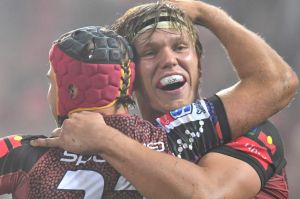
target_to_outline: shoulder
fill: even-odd
[[[187,124],[193,122],[197,123],[201,121],[207,120],[211,120],[212,114],[212,112],[209,104],[204,100],[196,100],[195,102],[173,110],[156,119],[156,121],[160,126],[164,127],[167,132],[169,132],[173,129],[182,125]]]
[[[4,137],[0,138],[0,158],[1,158],[7,155],[12,152],[16,151],[16,149],[26,148],[26,147],[30,146],[29,141],[32,139],[34,139],[41,136],[22,135],[18,135],[14,134],[16,135],[11,135]]]
[[[217,132],[221,139],[224,139],[224,142],[228,142],[231,138],[231,133],[228,124],[224,108],[222,103],[220,99],[216,96],[209,99],[199,99],[190,104],[180,108],[174,110],[164,115],[156,120],[162,127],[164,127],[167,132],[169,132],[173,129],[177,127],[184,126],[189,123],[192,125],[200,124],[200,126],[211,126]]]
[[[24,138],[22,136],[18,135],[11,135],[9,136],[0,138],[0,158],[1,158],[7,155],[8,153],[14,149],[18,148],[22,146],[22,142],[20,141]]]
[[[278,160],[279,161],[283,158],[284,154],[284,150],[282,140],[278,131],[276,127],[269,121],[265,121],[256,127],[251,130],[243,136],[240,137],[227,144],[229,146],[236,147],[237,143],[241,143],[239,145],[243,146],[248,147],[247,151],[249,152],[254,151],[252,150],[256,151],[256,147],[259,151],[265,152],[264,153],[267,157],[263,156],[264,159]],[[249,149],[253,147],[254,147],[253,150]]]
[[[256,170],[261,179],[262,185],[272,176],[276,173],[280,173],[285,166],[286,162],[284,155],[284,150],[281,137],[277,129],[270,121],[266,121],[254,128],[244,135],[234,140],[223,146],[221,146],[213,150],[214,152],[218,152],[241,160],[248,163],[250,165]]]
[[[35,139],[38,137],[45,137],[43,136],[20,135],[11,135],[4,137],[0,138],[0,158],[1,174],[12,172],[14,172],[18,170],[24,170],[28,171],[31,167],[37,160],[40,157],[47,151],[47,148],[38,148],[32,147],[29,143],[31,139]]]

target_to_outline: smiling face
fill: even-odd
[[[137,70],[136,95],[140,109],[144,118],[151,121],[158,116],[171,110],[193,102],[198,97],[198,93],[200,68],[198,57],[196,51],[195,46],[192,42],[190,37],[186,31],[181,32],[176,29],[156,29],[151,35],[151,31],[147,31],[138,36],[134,43],[137,55]]]

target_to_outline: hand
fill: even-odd
[[[100,153],[103,146],[105,145],[107,138],[112,135],[108,133],[113,129],[106,125],[104,119],[100,113],[85,111],[80,112],[71,114],[68,119],[65,120],[61,128],[55,129],[52,133],[52,137],[43,139],[43,138],[36,139],[31,141],[31,146],[50,147],[58,147],[71,152],[82,154],[93,154]]]
[[[199,13],[198,12],[196,8],[195,10],[195,4],[200,2],[197,2],[193,0],[167,0],[167,2],[170,2],[177,7],[183,11],[184,11],[187,16],[191,19],[193,23],[198,24]]]
[[[166,2],[171,2],[169,3],[173,4],[184,12],[191,20],[194,24],[203,26],[209,28],[209,24],[208,26],[210,20],[214,21],[216,19],[214,19],[218,14],[221,10],[218,8],[205,2],[192,0],[166,0]]]

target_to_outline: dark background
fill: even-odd
[[[61,34],[79,27],[91,25],[101,25],[110,24],[128,8],[135,5],[139,2],[149,2],[151,1],[125,0],[29,0],[24,1],[10,0],[0,0],[0,136],[18,133],[35,134],[49,134],[56,126],[50,112],[46,97],[48,86],[46,75],[48,68],[48,51],[53,40],[57,39]],[[298,75],[300,74],[299,66],[300,62],[300,17],[299,9],[300,0],[219,0],[207,1],[221,7],[225,10],[236,20],[261,36],[292,66]],[[292,199],[300,197],[300,191],[299,187],[300,177],[299,167],[300,159],[299,155],[300,151],[300,126],[299,122],[300,104],[300,99],[297,95],[295,101],[288,107],[271,118],[280,131],[285,144],[285,151],[288,162],[287,171]],[[200,28],[200,36],[204,46],[204,57],[202,61],[203,72],[202,85],[202,96],[209,96],[220,90],[234,84],[236,78],[221,46],[213,35],[207,30]]]

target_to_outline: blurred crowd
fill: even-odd
[[[56,0],[48,1],[44,0],[36,1],[32,0],[20,1],[0,0],[0,7],[0,130],[0,136],[17,133],[36,134],[49,134],[56,126],[49,110],[46,96],[48,87],[46,74],[49,68],[48,59],[48,52],[52,42],[63,33],[79,27],[91,25],[102,25],[110,24],[127,9],[142,2],[150,2],[143,0],[68,0],[60,1]],[[234,0],[213,0],[206,1],[223,8],[235,19],[263,37],[294,69],[300,77],[300,25],[299,0],[264,0],[260,1]],[[292,199],[300,197],[300,189],[298,189],[300,181],[300,174],[298,170],[300,163],[300,119],[300,96],[298,95],[291,105],[271,118],[280,131],[285,145],[285,151],[288,162],[287,170]],[[202,88],[203,96],[210,96],[221,89],[229,86],[237,79],[222,47],[211,33],[203,28],[199,28],[201,41],[203,42],[204,50]]]

